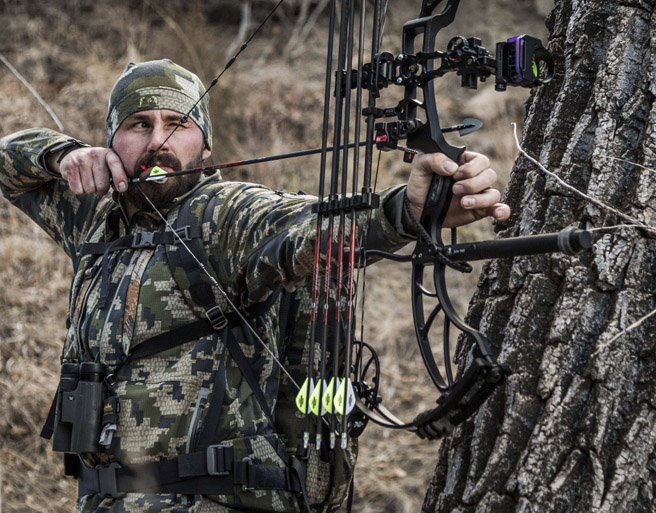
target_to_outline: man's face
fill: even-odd
[[[203,134],[199,127],[190,119],[179,127],[161,148],[156,156],[152,155],[166,139],[182,117],[180,113],[169,110],[150,110],[138,112],[127,117],[116,131],[112,143],[112,149],[118,154],[129,177],[148,176],[155,165],[168,172],[200,166],[203,160],[209,157],[210,151],[205,147]],[[190,190],[200,180],[200,174],[194,174],[172,177],[163,183],[147,182],[138,185],[158,209],[165,206],[175,198]],[[124,196],[126,206],[133,211],[152,210],[143,195],[138,189],[136,184],[131,184]]]

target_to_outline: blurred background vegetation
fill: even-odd
[[[274,4],[273,0],[145,0],[1,0],[0,54],[31,84],[60,119],[66,133],[94,145],[105,145],[104,121],[109,91],[127,63],[167,57],[197,73],[207,85]],[[63,477],[60,459],[38,435],[56,387],[60,349],[62,344],[71,266],[61,251],[4,199],[0,199],[0,474],[0,513],[73,511],[76,483]],[[214,124],[213,163],[320,146],[328,0],[288,0],[212,91],[211,108]],[[380,262],[368,270],[365,338],[380,351],[383,369],[383,395],[387,406],[408,420],[434,404],[436,394],[422,366],[414,339],[409,292],[409,267]],[[371,426],[363,435],[356,479],[356,512],[418,512],[434,469],[438,444],[421,441],[412,434],[387,431]],[[485,84],[477,91],[461,90],[456,76],[439,80],[436,86],[443,126],[470,116],[481,118],[486,126],[464,142],[472,150],[488,154],[503,186],[515,156],[510,122],[522,122],[527,91],[494,92],[492,84]],[[495,42],[525,32],[546,39],[544,19],[554,5],[551,0],[462,0],[456,22],[439,39],[442,48],[453,35],[478,36],[493,53]],[[7,65],[0,63],[0,136],[34,126],[57,128],[50,116]],[[314,157],[229,171],[223,178],[260,182],[277,189],[317,191],[318,158]],[[383,50],[399,53],[402,24],[419,13],[419,0],[390,1]],[[409,171],[398,153],[383,154],[378,181],[379,188],[405,180]],[[463,314],[476,284],[477,273],[452,278],[454,302]],[[492,224],[483,222],[463,230],[462,240],[494,236]],[[386,91],[380,106],[395,106],[402,91]]]

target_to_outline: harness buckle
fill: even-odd
[[[155,232],[142,232],[134,234],[132,244],[132,248],[140,248],[153,247],[155,246],[154,242],[154,238]]]
[[[101,464],[95,467],[98,472],[99,494],[102,498],[111,497],[115,499],[119,499],[125,496],[125,493],[120,493],[118,490],[118,479],[117,470],[123,467],[119,462],[113,462],[109,464]]]
[[[232,463],[231,452],[229,451],[230,447],[222,444],[215,445],[212,445],[207,448],[206,453],[207,471],[209,475],[216,476],[225,476],[230,475]]]
[[[206,310],[205,315],[211,325],[215,330],[220,331],[228,325],[228,320],[218,305]]]
[[[186,225],[175,230],[176,233],[181,240],[185,242],[192,240],[191,232],[190,230],[191,226],[187,225]],[[176,240],[175,243],[179,243],[179,240]]]

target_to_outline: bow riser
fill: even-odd
[[[426,153],[442,152],[456,163],[465,148],[452,146],[445,140],[440,125],[433,82],[429,81],[422,84],[423,102],[422,106],[426,117],[426,123],[417,130],[408,134],[408,147]],[[403,29],[403,37],[402,54],[407,56],[415,54],[415,42],[418,36],[423,35],[422,52],[428,54],[434,52],[436,38],[440,30],[448,26],[454,21],[460,0],[450,0],[442,13],[430,16],[430,14],[440,2],[423,2],[420,18],[407,22]],[[418,102],[408,101],[403,115],[398,117],[403,120],[413,120],[417,118]],[[405,95],[406,101],[416,99],[416,84],[408,84],[405,89]],[[420,62],[424,73],[432,71],[434,66],[433,59],[425,59]]]

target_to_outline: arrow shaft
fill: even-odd
[[[320,154],[322,150],[320,147],[311,149],[274,155],[268,156],[258,157],[250,159],[230,162],[190,169],[168,172],[166,178],[194,173],[224,169],[268,162],[317,154]],[[139,183],[151,181],[161,180],[162,176],[149,176],[129,179],[129,183]],[[347,145],[350,148],[356,147],[354,142]],[[334,147],[330,146],[325,150],[329,151],[333,151]],[[361,142],[358,146],[365,146],[367,142]],[[344,149],[343,145],[339,148]]]

